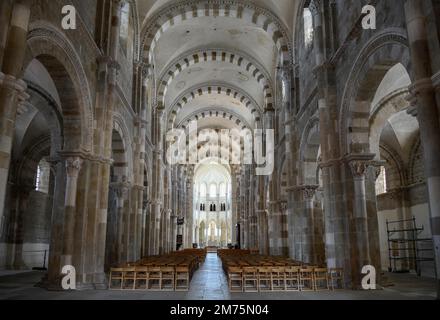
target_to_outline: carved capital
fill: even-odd
[[[71,178],[78,178],[79,173],[81,169],[83,162],[83,161],[81,158],[77,157],[70,157],[65,160],[66,162],[66,168],[67,176]]]
[[[287,205],[288,205],[287,201],[281,201],[280,204],[280,208],[282,212],[285,212],[287,209]]]
[[[302,191],[304,199],[305,200],[312,200],[314,197],[319,187],[318,185],[308,185],[306,186],[302,186]]]
[[[352,161],[349,163],[351,171],[352,171],[353,177],[355,177],[359,178],[364,176],[367,169],[370,164],[368,162],[360,160],[356,160],[358,161]]]
[[[113,185],[113,188],[115,192],[117,197],[120,199],[126,199],[128,195],[129,188],[128,184],[120,183]]]
[[[375,154],[351,154],[347,156],[346,155],[346,160],[352,172],[353,177],[356,178],[363,178],[365,175],[366,171],[370,165],[374,164],[373,160],[375,156]]]

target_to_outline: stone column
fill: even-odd
[[[314,209],[314,199],[316,191],[318,188],[318,186],[303,186],[302,189],[304,205],[304,215],[302,220],[303,232],[303,262],[314,264],[316,263],[315,240],[315,232]]]
[[[248,249],[247,243],[248,233],[247,225],[246,208],[246,176],[245,169],[243,169],[241,174],[240,185],[240,235],[241,245],[243,249]]]
[[[303,245],[304,233],[303,225],[304,207],[304,201],[303,186],[295,186],[293,187],[289,187],[288,190],[290,200],[293,206],[291,210],[290,223],[290,232],[289,239],[291,242],[291,246],[290,253],[291,257],[297,261],[303,262],[304,258],[304,249]]]
[[[238,169],[234,167],[231,167],[231,222],[232,220],[231,226],[232,230],[231,237],[231,241],[233,245],[235,245],[237,237],[236,232],[236,226],[238,222],[238,201],[237,203],[238,195],[238,182],[237,178],[238,174],[237,173]]]
[[[13,0],[4,0],[0,2],[0,67],[2,64],[3,60],[3,56],[5,51],[8,35],[10,21],[11,17]]]
[[[27,46],[26,42],[30,12],[30,5],[25,1],[16,1],[13,5],[12,10],[9,27],[9,32],[5,43],[5,39],[7,30],[1,29],[0,34],[0,46],[5,46],[3,50],[0,48],[0,61],[3,56],[3,63],[0,72],[0,237],[3,232],[4,208],[6,192],[14,133],[17,108],[19,103],[30,97],[25,93],[26,85],[20,78]],[[1,14],[8,16],[8,3],[11,4],[9,0],[0,8],[7,10]],[[5,21],[1,23],[5,26]]]
[[[117,199],[117,222],[118,220],[117,229],[117,239],[116,250],[118,259],[118,263],[126,262],[127,258],[126,249],[124,246],[125,242],[123,238],[125,232],[124,231],[125,220],[124,217],[124,210],[125,202],[127,198],[128,194],[128,185],[124,183],[119,183],[114,186]]]
[[[64,241],[63,254],[61,260],[61,267],[68,265],[73,265],[72,257],[74,252],[75,238],[74,234],[75,228],[76,203],[77,193],[77,187],[79,172],[80,172],[83,161],[80,157],[71,157],[66,159],[66,169],[67,177],[66,181],[65,202],[65,210],[64,233]]]
[[[377,201],[376,188],[376,182],[380,174],[381,166],[385,165],[386,161],[374,161],[370,167],[367,175],[366,184],[366,195],[368,222],[368,233],[370,252],[370,256],[371,264],[376,267],[378,277],[377,279],[379,284],[379,279],[381,274],[382,266],[380,248],[380,242]]]
[[[161,218],[162,194],[161,195],[163,182],[162,175],[162,149],[161,126],[163,111],[162,109],[156,109],[156,112],[154,122],[154,132],[155,148],[153,158],[153,165],[152,196],[152,205],[151,212],[154,223],[151,226],[153,229],[151,233],[151,247],[150,254],[155,255],[159,254],[160,240]]]
[[[192,179],[188,179],[187,184],[186,182],[187,198],[186,208],[185,221],[185,226],[186,242],[186,248],[192,248],[193,238],[193,186]]]
[[[268,211],[266,208],[265,210],[258,212],[259,224],[261,229],[260,230],[260,254],[267,255],[269,254],[269,237],[268,216]]]
[[[177,218],[178,218],[173,212],[170,218],[171,228],[171,240],[170,251],[172,252],[176,251],[176,247],[177,229]]]
[[[258,228],[256,212],[255,207],[256,202],[255,200],[256,198],[254,186],[254,180],[259,178],[256,175],[254,165],[250,169],[249,196],[248,209],[249,207],[249,225],[250,239],[249,244],[251,249],[258,249]]]
[[[269,254],[275,256],[280,254],[280,247],[281,245],[279,235],[279,217],[280,215],[278,211],[278,201],[269,201],[269,209],[267,214],[268,224],[269,247]]]
[[[361,271],[364,266],[371,264],[369,238],[367,205],[366,198],[366,191],[365,182],[367,169],[376,155],[372,154],[366,154],[364,155],[351,155],[346,157],[352,173],[354,186],[353,203],[353,213],[351,219],[351,226],[354,233],[351,238],[353,244],[356,249],[352,251],[352,261],[354,269],[352,273],[352,279],[354,288],[360,287],[361,283]]]
[[[298,154],[297,150],[299,150],[299,143],[297,143],[297,137],[296,132],[292,132],[293,121],[289,120],[286,124],[286,150],[287,172],[287,185],[286,189],[287,195],[287,208],[286,212],[287,216],[288,232],[288,255],[295,260],[296,256],[296,252],[295,247],[297,243],[295,240],[295,217],[298,213],[297,206],[299,202],[298,196],[296,191],[296,187],[298,183],[298,171],[296,166]]]
[[[420,126],[420,133],[424,151],[424,156],[425,172],[428,189],[431,221],[431,228],[434,245],[434,252],[436,264],[437,298],[440,298],[440,204],[438,200],[440,197],[440,125],[439,121],[440,107],[440,95],[435,93],[439,91],[439,87],[438,75],[434,78],[432,67],[429,43],[429,34],[426,23],[426,18],[423,7],[424,0],[406,0],[405,5],[406,20],[411,53],[411,58],[414,76],[414,81],[410,89],[413,99],[413,105],[417,106],[416,110],[418,119]],[[434,87],[433,78],[436,83]]]
[[[337,84],[335,81],[335,73],[334,66],[326,60],[325,51],[324,49],[326,45],[321,4],[323,2],[313,0],[310,5],[313,17],[314,33],[314,48],[316,64],[315,72],[318,82],[318,99],[320,127],[321,155],[322,159],[320,166],[322,170],[322,174],[324,191],[325,223],[325,237],[327,265],[331,268],[337,267],[345,269],[345,283],[349,286],[351,270],[349,242],[346,226],[347,219],[346,214],[346,202],[344,199],[344,188],[342,180],[342,170],[346,168],[342,160],[339,140],[340,134],[340,129],[338,128],[339,112],[337,94]]]
[[[265,226],[265,220],[264,216],[266,211],[265,210],[265,196],[264,176],[257,176],[256,181],[257,183],[255,193],[255,212],[257,228],[256,233],[257,231],[256,239],[258,242],[258,248],[261,254],[266,254],[266,244],[265,246],[266,240],[264,232]]]

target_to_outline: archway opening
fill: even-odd
[[[211,247],[225,248],[232,243],[232,226],[231,195],[231,176],[229,167],[220,164],[214,161],[207,161],[197,167],[194,178],[194,206],[193,219],[195,228],[193,234],[198,234],[197,245],[202,248],[210,246]]]
[[[374,153],[378,162],[370,176],[372,182],[367,190],[375,194],[377,205],[378,234],[380,251],[380,262],[383,271],[398,272],[412,272],[429,277],[434,277],[434,263],[428,258],[434,253],[429,251],[431,238],[427,189],[424,175],[423,152],[420,143],[419,125],[416,117],[409,113],[410,105],[406,98],[411,81],[407,71],[402,64],[398,63],[389,69],[382,79],[375,93],[371,106],[369,125],[369,142],[370,152]]]

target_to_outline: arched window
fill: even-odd
[[[205,183],[202,183],[200,186],[200,196],[202,197],[206,197],[207,192],[207,188]]]
[[[387,193],[386,171],[386,170],[384,166],[383,165],[380,169],[380,173],[376,181],[376,195]]]
[[[37,168],[37,172],[35,186],[36,191],[38,191],[44,193],[48,193],[49,191],[50,168],[50,166],[48,162],[44,159],[42,159],[39,163]]]
[[[210,190],[209,193],[210,197],[217,197],[217,186],[215,184],[211,184],[210,186]]]
[[[304,8],[303,16],[304,24],[304,32],[305,46],[308,47],[312,44],[313,40],[314,32],[313,23],[313,19],[311,10],[308,8]]]
[[[220,195],[221,197],[225,197],[227,192],[226,189],[226,185],[225,183],[221,183],[220,186]]]
[[[121,14],[120,35],[120,45],[125,55],[127,55],[128,43],[129,36],[130,18],[130,5],[128,2],[124,2],[121,10]]]

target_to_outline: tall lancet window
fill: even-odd
[[[311,10],[308,8],[304,8],[303,16],[304,24],[304,32],[305,46],[308,47],[313,43],[314,30],[313,25],[313,19]]]
[[[217,186],[215,184],[211,184],[210,187],[209,195],[212,199],[213,198],[217,197]]]
[[[36,177],[35,186],[36,191],[42,192],[43,193],[48,193],[49,189],[50,169],[50,165],[46,160],[42,159],[38,164]]]
[[[387,180],[386,174],[386,170],[384,166],[383,165],[380,169],[380,173],[376,181],[376,195],[384,194],[387,193],[387,183],[386,178]]]
[[[127,55],[128,44],[129,34],[130,12],[130,4],[126,1],[125,1],[122,6],[121,12],[120,29],[120,45],[125,55]]]

